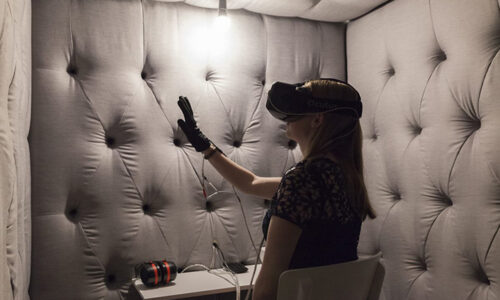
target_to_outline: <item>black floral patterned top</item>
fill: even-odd
[[[282,179],[278,189],[272,199],[271,205],[264,218],[262,226],[264,236],[267,240],[267,233],[271,216],[275,215],[299,226],[302,232],[291,260],[289,269],[318,266],[344,262],[357,259],[357,248],[362,220],[355,212],[347,195],[345,177],[340,165],[327,158],[317,158],[307,163],[306,159],[300,162],[286,172]]]

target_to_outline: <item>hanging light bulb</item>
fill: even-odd
[[[222,34],[228,31],[229,27],[229,19],[227,15],[227,4],[226,0],[219,0],[219,2],[218,15],[215,21],[215,30],[218,34]]]

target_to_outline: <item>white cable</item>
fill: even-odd
[[[233,184],[232,186],[233,192],[237,199],[239,204],[242,215],[244,220],[245,226],[253,248],[256,253],[256,258],[252,275],[247,294],[245,300],[248,300],[253,288],[253,282],[256,271],[257,265],[260,261],[262,263],[260,256],[261,251],[264,241],[263,237],[258,250],[257,249],[249,228],[246,216],[243,207],[241,199]],[[236,300],[240,300],[240,295],[241,291],[239,281],[236,274],[230,270],[223,256],[222,255],[223,268],[227,268],[228,271],[224,271],[228,274],[234,279],[234,284],[227,279],[217,274],[212,270],[204,266],[208,272],[212,274],[222,278],[228,282],[236,286]],[[204,192],[206,192],[205,185],[206,180],[216,190],[217,190],[205,176],[204,171],[204,158],[202,162],[201,178],[200,183]],[[218,254],[219,253],[216,248],[212,246]],[[214,257],[212,254],[212,263]],[[206,197],[208,195],[203,195]],[[183,272],[186,270],[184,268]]]
[[[213,250],[214,248],[215,253],[217,253],[219,258],[222,262],[223,269],[230,273],[231,277],[234,279],[236,288],[236,300],[240,300],[240,294],[241,294],[239,281],[237,276],[236,273],[231,270],[227,264],[227,261],[226,261],[221,249],[213,245]]]
[[[237,199],[239,204],[242,215],[244,220],[245,226],[253,248],[255,252],[257,255],[256,260],[257,262],[261,262],[260,258],[258,254],[259,253],[256,247],[256,245],[253,239],[250,231],[245,213],[243,208],[241,199],[234,186],[233,184],[232,186],[233,192]],[[203,159],[202,163],[201,178],[200,183],[202,188],[205,194],[207,192],[205,184],[205,181],[209,181],[208,182],[212,187],[213,188],[218,191],[213,185],[206,177],[204,171],[204,164],[205,160]],[[203,194],[206,198],[204,199],[207,199],[207,195]],[[198,173],[196,172],[196,173],[198,177]],[[213,236],[213,231],[212,234]]]
[[[249,286],[249,288],[245,298],[245,300],[248,300],[252,291],[253,287],[253,282],[256,271],[257,266],[258,262],[258,260],[256,260],[254,267],[254,268],[251,279]],[[258,256],[260,259],[260,253],[262,249],[262,247],[264,243],[264,237],[263,237],[261,242],[259,246]]]
[[[246,215],[245,215],[241,200],[233,184],[232,187],[234,193],[238,200],[242,215],[243,215],[243,217],[246,229],[248,234],[253,248],[257,255],[256,259],[256,263],[260,261],[259,253],[256,248],[255,243],[250,232],[249,227],[247,221]]]
[[[188,269],[195,267],[201,267],[208,271],[210,270],[209,268],[204,265],[200,264],[192,264],[194,265],[190,265],[183,269],[180,273],[183,273]]]
[[[235,287],[236,284],[225,277],[221,275],[216,273],[215,270],[212,270],[207,267],[207,266],[200,264],[192,264],[194,265],[190,265],[183,269],[180,273],[183,273],[187,270],[194,267],[200,267],[205,269],[208,273],[216,276],[223,279],[232,285],[234,285]],[[232,272],[224,271],[218,271],[222,273],[229,274],[234,280],[234,274],[230,273]],[[239,283],[237,286],[237,290],[239,290]]]

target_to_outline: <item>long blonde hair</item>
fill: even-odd
[[[358,119],[347,114],[341,114],[334,111],[325,113],[324,112],[323,121],[317,130],[312,134],[308,149],[305,149],[304,158],[311,160],[315,157],[322,156],[329,153],[333,155],[335,159],[341,166],[346,175],[347,187],[347,194],[352,199],[355,209],[363,220],[368,216],[372,219],[376,217],[375,213],[370,203],[364,181],[363,169],[362,146],[362,130]],[[305,83],[302,87],[310,90],[313,97],[330,99],[329,98],[357,101],[359,96],[356,90],[351,86],[342,82],[338,82],[329,80],[312,80]]]

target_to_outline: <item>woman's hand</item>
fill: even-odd
[[[184,120],[178,119],[177,123],[184,133],[189,141],[194,147],[197,152],[202,152],[206,150],[211,146],[211,142],[201,131],[197,126],[196,122],[194,119],[193,112],[189,101],[187,97],[179,96],[178,105],[183,113],[184,117]]]

